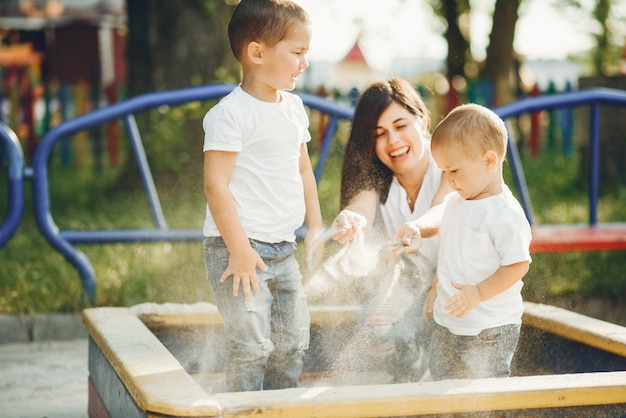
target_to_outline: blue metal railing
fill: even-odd
[[[231,84],[217,84],[199,87],[146,94],[132,98],[66,121],[52,129],[42,137],[34,153],[32,166],[33,174],[34,216],[40,231],[53,247],[58,251],[77,269],[86,293],[92,297],[95,293],[96,284],[94,270],[89,260],[74,244],[140,242],[175,241],[194,241],[203,239],[201,229],[170,229],[167,225],[148,162],[134,114],[149,109],[165,105],[171,106],[196,101],[202,101],[220,98],[229,93],[235,86]],[[123,119],[150,206],[155,227],[142,229],[78,230],[59,230],[51,215],[48,185],[47,164],[54,145],[61,140],[83,130],[118,119]],[[305,93],[298,93],[309,108],[317,110],[330,116],[330,120],[323,139],[319,160],[314,172],[318,181],[323,171],[332,140],[340,119],[351,119],[353,110],[319,97]]]
[[[590,105],[589,140],[590,151],[589,172],[589,225],[593,226],[597,225],[597,211],[599,192],[599,163],[600,141],[599,137],[600,123],[600,105],[605,104],[616,106],[626,106],[626,91],[606,88],[594,88],[578,91],[527,98],[493,109],[503,119],[518,116],[525,113],[566,107],[571,108],[577,106]],[[508,146],[509,158],[513,170],[514,180],[520,194],[520,199],[526,215],[530,223],[534,225],[534,220],[531,203],[520,158],[515,144],[510,140]]]
[[[0,121],[0,158],[3,150],[8,159],[7,163],[8,175],[8,189],[7,212],[4,220],[0,225],[0,248],[3,247],[14,234],[18,228],[23,214],[24,202],[24,190],[23,185],[24,171],[24,159],[22,147],[15,133],[5,124]]]
[[[22,149],[16,135],[5,125],[0,122],[0,149],[8,155],[9,186],[7,215],[0,227],[0,248],[10,239],[20,225],[24,204],[24,179],[32,179],[34,216],[41,233],[77,270],[86,293],[92,297],[95,293],[96,283],[93,268],[87,257],[73,245],[78,244],[174,241],[194,241],[203,239],[201,230],[173,229],[168,228],[146,156],[134,115],[139,112],[164,105],[172,106],[190,102],[217,99],[229,93],[235,86],[228,83],[148,94],[126,100],[61,123],[42,137],[33,155],[32,168],[25,169]],[[60,230],[56,225],[51,213],[47,169],[48,161],[54,145],[61,140],[83,130],[119,119],[123,120],[139,170],[154,221],[155,228],[112,230]],[[599,172],[599,127],[600,104],[626,106],[626,91],[600,88],[528,98],[494,109],[503,120],[526,113],[557,108],[568,108],[584,105],[590,105],[590,149],[589,178],[590,182],[589,199],[589,225],[597,225],[597,215]],[[321,178],[339,121],[352,119],[353,109],[311,94],[299,93],[307,107],[331,116],[322,141],[314,171],[317,181]],[[520,158],[514,142],[509,140],[508,156],[522,205],[530,222],[534,223],[531,203]]]

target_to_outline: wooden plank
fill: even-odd
[[[557,335],[593,347],[622,356],[626,358],[626,328],[618,325],[593,318],[554,306],[524,302],[524,312],[523,323],[551,334]]]
[[[570,406],[581,406],[619,404],[626,403],[626,372],[609,372],[605,373],[592,373],[467,380],[451,380],[435,382],[358,386],[304,388],[276,391],[251,392],[244,395],[233,393],[216,394],[216,398],[223,408],[224,418],[257,418],[261,417],[284,418],[309,417],[326,418],[416,416],[434,414],[448,414],[487,411],[528,410],[539,408],[566,408]]]
[[[89,418],[116,418],[120,417],[129,418],[146,418],[146,412],[139,407],[129,392],[126,386],[92,338],[89,338],[89,370],[90,374],[89,379],[89,407],[88,405]]]
[[[145,304],[137,305],[131,309],[141,320],[145,324],[151,329],[174,327],[214,326],[224,324],[215,305],[203,302],[190,305],[170,303],[164,304]],[[320,325],[344,323],[356,323],[361,307],[355,305],[339,306],[332,306],[310,305],[309,310],[312,324]]]
[[[605,251],[626,250],[626,224],[622,223],[616,223],[614,224],[599,224],[598,226],[578,225],[536,225],[532,227],[532,240],[530,248],[531,253],[544,253],[574,251]]]
[[[93,308],[82,311],[85,326],[93,340],[111,365],[136,403],[143,411],[172,416],[197,417],[221,417],[221,406],[205,392],[155,336],[128,308]]]

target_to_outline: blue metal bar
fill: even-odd
[[[507,142],[508,154],[509,158],[508,159],[512,167],[512,173],[522,202],[530,202],[530,198],[522,164],[517,147],[514,141],[510,140]],[[534,224],[534,219],[531,205],[522,205],[526,216],[531,226]],[[506,123],[507,130],[509,133],[509,138],[511,138],[511,131],[510,124]]]
[[[302,92],[296,92],[303,100],[304,104],[310,108],[332,116],[326,129],[316,165],[314,169],[314,173],[317,183],[320,181],[334,137],[338,127],[338,119],[352,120],[353,114],[353,108],[339,105],[337,103],[313,94]],[[299,238],[303,232],[301,230],[298,236]]]
[[[626,106],[626,91],[606,88],[594,88],[578,91],[531,97],[493,109],[504,120],[527,113],[556,108],[572,108],[576,106],[587,105],[591,106],[590,135],[589,141],[590,147],[589,177],[590,183],[589,206],[589,225],[597,225],[597,210],[599,190],[599,104],[605,104],[617,106]],[[512,148],[510,143],[509,148],[509,159],[512,165],[522,205],[530,223],[533,224],[532,211],[532,206],[523,174],[522,164],[517,151],[511,152]]]
[[[0,121],[0,144],[4,149],[8,158],[8,191],[7,212],[4,220],[0,226],[0,248],[2,248],[14,234],[19,226],[22,218],[24,206],[23,172],[24,166],[24,159],[22,147],[15,133],[4,123]]]
[[[301,97],[305,105],[308,107],[338,118],[341,119],[351,120],[353,116],[353,108],[341,105],[335,102],[310,93],[300,92],[294,92]]]
[[[132,149],[135,156],[142,181],[147,194],[154,222],[159,229],[166,229],[167,226],[158,194],[147,158],[139,130],[134,115],[130,114],[124,119]]]
[[[600,114],[600,105],[596,102],[591,105],[590,114],[590,138],[589,171],[589,224],[593,226],[597,224],[597,211],[599,192],[599,159],[600,143],[599,136]]]
[[[332,117],[329,122],[326,128],[323,139],[321,148],[319,152],[318,160],[315,167],[314,175],[318,184],[323,173],[328,156],[333,140],[333,138],[337,130],[338,124],[338,117]]]
[[[626,91],[606,88],[593,88],[584,90],[525,98],[515,102],[495,108],[494,111],[503,119],[519,115],[525,113],[563,107],[572,107],[589,104],[595,102],[616,105],[626,105]]]
[[[118,229],[87,231],[82,231],[68,230],[59,232],[60,236],[73,244],[113,243],[155,242],[169,241],[174,242],[197,241],[201,240],[203,236],[201,229],[148,229],[126,229],[122,230]]]
[[[181,241],[194,241],[203,239],[201,230],[190,230],[168,229],[138,129],[133,115],[141,111],[165,105],[172,106],[190,102],[217,99],[226,95],[234,88],[235,84],[216,84],[205,86],[147,94],[122,101],[63,122],[46,133],[41,139],[34,153],[32,165],[32,178],[34,213],[37,224],[43,236],[77,269],[85,291],[92,298],[95,294],[96,284],[94,270],[87,257],[72,244],[81,244],[132,242]],[[58,142],[80,131],[118,119],[124,119],[133,150],[142,176],[143,183],[157,228],[153,229],[103,230],[95,231],[60,231],[54,221],[51,213],[48,182],[47,164],[54,145]],[[297,92],[307,107],[330,115],[335,118],[351,119],[353,110],[323,98],[311,94]],[[318,166],[323,169],[325,161],[318,161]]]

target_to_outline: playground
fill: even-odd
[[[30,209],[25,203],[28,186],[32,186],[30,197],[36,228],[52,249],[59,253],[70,268],[68,275],[79,285],[77,308],[103,305],[98,296],[107,287],[107,276],[94,267],[98,260],[98,252],[92,252],[91,248],[116,252],[139,244],[138,260],[146,256],[146,248],[154,247],[178,258],[173,248],[179,244],[194,245],[201,239],[200,231],[186,226],[178,220],[169,222],[167,215],[177,211],[182,200],[173,205],[159,193],[158,179],[153,176],[145,147],[146,141],[135,115],[152,108],[161,112],[190,103],[195,104],[217,99],[232,89],[233,85],[216,85],[146,95],[118,103],[59,124],[42,137],[33,155],[32,166],[26,168],[18,137],[5,125],[0,133],[4,149],[8,176],[7,193],[9,198],[2,230],[3,245],[8,248],[13,238],[18,237],[25,213]],[[623,223],[613,213],[608,218],[600,209],[604,199],[612,194],[601,191],[599,158],[600,144],[600,106],[622,106],[626,104],[626,96],[623,91],[611,89],[591,89],[583,91],[527,99],[496,109],[503,118],[510,121],[521,114],[566,107],[575,107],[588,114],[588,144],[591,156],[588,163],[583,198],[584,205],[573,221],[563,222],[564,217],[539,215],[533,204],[531,191],[537,174],[524,167],[517,143],[511,140],[509,151],[510,180],[523,204],[537,238],[532,249],[535,256],[581,253],[609,257],[624,250],[626,243],[626,230]],[[130,145],[128,158],[133,157],[144,194],[141,198],[150,215],[138,224],[115,225],[117,205],[102,204],[102,209],[110,212],[101,226],[98,215],[91,210],[88,217],[78,223],[73,213],[75,204],[80,207],[81,197],[72,191],[61,193],[67,202],[61,212],[52,203],[51,190],[63,192],[63,188],[50,187],[58,181],[67,182],[71,166],[55,165],[55,145],[79,132],[91,131],[96,126],[120,119]],[[326,115],[315,154],[315,172],[321,192],[336,183],[337,158],[341,156],[341,135],[351,118],[351,108],[313,95],[300,92],[309,111]],[[126,355],[126,349],[119,350],[114,343],[119,337],[125,340],[135,331],[119,336],[99,335],[100,311],[96,308],[85,314],[92,340],[89,353],[117,364],[115,358]],[[105,391],[95,395],[94,391],[102,390],[101,369],[90,370],[92,416],[97,416],[107,401]],[[586,405],[598,403],[593,399],[611,397],[619,410],[625,401],[615,394],[616,379],[599,384],[609,392],[583,395]],[[568,165],[567,153],[544,155],[552,159],[550,169],[573,169],[574,165]],[[176,299],[173,292],[164,292],[165,298],[158,289],[148,301],[170,302]],[[189,304],[203,299],[202,288],[188,288],[191,298],[182,302]],[[136,272],[127,268],[124,285],[132,284]],[[138,404],[143,409],[143,401],[133,395],[135,389],[130,389],[130,405]],[[347,388],[340,396],[362,404]],[[512,389],[525,400],[536,395],[524,394],[525,388]],[[336,198],[336,190],[327,190],[326,202]],[[331,415],[335,411],[334,398],[326,400]],[[553,393],[574,389],[561,387],[558,381]],[[127,300],[114,305],[131,306],[137,301]],[[140,198],[135,194],[130,201],[137,206]],[[565,339],[577,339],[566,330]],[[187,271],[181,270],[179,274],[182,282]],[[583,331],[585,341],[590,338],[589,331]],[[540,174],[539,181],[547,175],[545,169]],[[622,335],[621,326],[617,330],[611,334]],[[557,182],[549,181],[551,186],[562,186]],[[284,406],[288,417],[292,408]],[[458,396],[476,396],[468,392]],[[112,316],[105,312],[103,321]],[[124,370],[115,370],[124,377]],[[621,379],[619,374],[609,378]],[[600,370],[608,370],[606,366],[600,366]],[[574,403],[567,407],[581,407]],[[621,371],[621,366],[610,366]],[[167,286],[172,287],[171,276]]]

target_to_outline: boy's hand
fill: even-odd
[[[342,210],[337,216],[331,225],[338,231],[332,236],[332,239],[342,244],[346,243],[354,238],[360,230],[366,226],[367,222],[365,217],[349,210]]]
[[[259,292],[258,279],[256,273],[256,267],[263,271],[267,271],[267,267],[258,253],[250,246],[244,253],[239,253],[235,255],[232,252],[229,259],[229,264],[220,278],[222,284],[229,276],[233,275],[233,296],[238,297],[240,284],[243,289],[244,299],[248,301],[251,297],[250,290],[251,286],[253,294],[257,295]]]
[[[478,289],[476,285],[459,284],[453,281],[452,284],[455,288],[461,290],[446,302],[446,308],[445,308],[449,315],[458,318],[464,317],[468,313],[481,302],[481,297]]]
[[[401,255],[418,252],[422,245],[422,239],[419,226],[412,222],[407,222],[398,228],[395,234],[394,241],[390,245],[391,252],[396,255]]]

